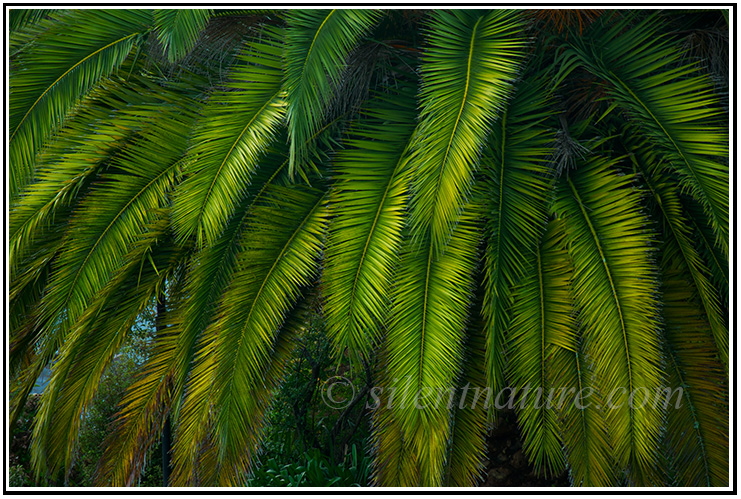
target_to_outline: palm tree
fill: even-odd
[[[80,422],[102,376],[143,309],[166,298],[151,356],[123,401],[100,468],[99,483],[120,486],[134,483],[151,443],[172,422],[172,485],[241,485],[257,459],[272,396],[301,326],[303,297],[319,292],[337,358],[359,369],[371,369],[384,401],[373,412],[373,484],[389,486],[473,485],[480,479],[487,429],[497,416],[496,407],[431,404],[435,391],[463,387],[590,388],[593,402],[542,408],[518,397],[516,407],[528,457],[540,473],[569,472],[573,485],[647,485],[728,486],[728,122],[722,41],[710,45],[700,33],[727,33],[726,12],[434,10],[296,10],[287,12],[190,10],[17,10],[10,15],[10,341],[11,409],[16,417],[40,371],[51,362],[53,374],[37,413],[32,446],[36,478],[71,469]],[[634,392],[682,388],[680,408],[629,404]]]

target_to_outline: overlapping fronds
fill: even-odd
[[[287,17],[285,56],[285,87],[287,94],[288,108],[287,112],[290,150],[289,172],[292,176],[298,173],[303,176],[303,165],[307,152],[307,140],[322,126],[326,114],[325,108],[332,98],[333,88],[346,64],[347,57],[365,34],[372,28],[380,14],[374,10],[346,9],[314,9],[302,10],[296,9],[291,11]]]
[[[508,333],[508,364],[511,371],[510,382],[513,387],[523,391],[527,386],[531,391],[520,393],[521,400],[517,406],[519,419],[524,438],[523,447],[538,473],[558,473],[564,469],[564,463],[557,409],[553,400],[562,387],[553,384],[554,376],[552,361],[554,350],[566,348],[576,328],[569,289],[571,272],[569,261],[562,244],[563,235],[556,222],[551,222],[549,231],[544,235],[542,247],[536,248],[533,267],[513,293],[513,317]]]
[[[154,11],[154,24],[157,34],[157,38],[170,62],[174,62],[182,58],[192,49],[212,14],[212,9],[191,9],[181,8],[179,9],[159,9]]]
[[[26,184],[32,175],[35,155],[43,143],[62,121],[70,109],[103,77],[109,75],[127,59],[133,48],[147,31],[151,22],[151,11],[141,10],[91,10],[64,11],[57,14],[57,23],[41,33],[30,48],[24,51],[15,62],[17,68],[10,84],[10,117],[9,128],[10,180],[11,198]]]
[[[11,33],[12,33],[23,28],[27,25],[37,23],[49,14],[54,9],[9,9],[9,26]]]
[[[270,410],[309,303],[323,317],[340,371],[361,366],[372,379],[370,422],[371,483],[378,486],[474,486],[483,476],[487,439],[499,391],[511,386],[525,452],[536,475],[568,474],[573,485],[728,485],[730,285],[728,115],[719,75],[728,74],[722,13],[668,17],[655,12],[335,9],[295,10],[17,9],[10,10],[9,217],[9,353],[11,429],[44,368],[53,371],[35,418],[31,451],[38,483],[75,477],[77,440],[102,378],[132,334],[131,328],[157,300],[157,326],[136,377],[121,401],[94,478],[98,485],[133,486],[141,479],[162,430],[172,423],[170,485],[243,486],[257,464]],[[720,32],[706,65],[688,45],[679,25]],[[683,390],[677,409],[651,403],[664,387]],[[342,451],[330,437],[332,459]]]
[[[486,448],[487,424],[488,420],[487,393],[486,374],[480,367],[485,364],[485,324],[482,318],[473,316],[468,328],[461,374],[457,386],[455,404],[453,411],[451,438],[449,445],[445,484],[449,486],[469,487],[477,485],[481,477],[487,455]],[[471,309],[476,310],[475,306]]]
[[[728,192],[729,180],[727,164],[722,160],[728,156],[728,131],[723,122],[724,114],[720,107],[711,82],[696,65],[681,65],[682,51],[673,46],[670,39],[656,35],[661,20],[654,16],[637,24],[629,17],[610,26],[598,22],[592,27],[599,35],[574,40],[566,54],[575,56],[592,72],[606,81],[608,94],[625,112],[629,119],[628,125],[645,135],[678,173],[682,188],[701,203],[711,222],[718,243],[727,257],[728,254]]]
[[[106,285],[75,324],[60,350],[54,363],[52,377],[42,396],[34,432],[33,458],[37,475],[42,473],[52,475],[62,466],[69,474],[74,458],[74,453],[85,410],[95,393],[106,368],[124,343],[137,317],[153,300],[164,286],[165,280],[180,262],[178,251],[157,251],[157,245],[167,241],[168,220],[163,212],[161,217],[148,225],[146,230],[125,258],[126,263]]]
[[[553,112],[545,93],[545,79],[535,78],[527,82],[522,82],[491,134],[489,146],[485,151],[481,163],[481,184],[485,192],[487,221],[485,227],[487,242],[484,257],[485,297],[482,312],[487,322],[487,384],[496,391],[504,387],[504,336],[509,324],[509,309],[511,305],[511,289],[525,273],[527,262],[531,261],[546,222],[546,201],[552,188],[553,176],[548,160],[552,153],[553,132],[549,130],[547,121]]]
[[[723,367],[716,357],[717,350],[712,335],[708,334],[708,324],[703,320],[701,309],[694,305],[691,282],[682,277],[687,273],[678,271],[676,264],[683,258],[675,252],[674,256],[666,254],[663,286],[663,313],[665,324],[668,389],[656,395],[660,403],[666,407],[667,419],[666,439],[669,443],[671,465],[677,484],[688,486],[729,486],[729,464],[728,443],[729,433],[727,378]]]
[[[526,43],[521,34],[518,14],[511,11],[438,11],[433,12],[429,25],[428,46],[421,63],[420,122],[415,138],[415,147],[411,165],[415,172],[413,184],[414,196],[411,220],[415,237],[429,237],[436,257],[441,254],[469,196],[475,170],[493,120],[504,107],[512,89],[512,82],[518,75]]]
[[[391,406],[393,416],[403,436],[404,444],[414,456],[419,466],[419,483],[406,485],[440,486],[444,476],[444,466],[450,430],[451,409],[447,401],[457,380],[463,351],[469,302],[473,286],[473,272],[476,268],[478,237],[474,221],[480,213],[480,208],[469,204],[469,210],[463,216],[448,244],[445,253],[436,258],[430,237],[418,244],[409,240],[402,250],[396,283],[392,298],[391,314],[384,345],[387,351],[386,389],[395,390],[396,395]]]
[[[653,198],[661,215],[665,244],[672,249],[681,253],[682,261],[679,265],[690,274],[715,340],[717,351],[724,365],[728,366],[728,332],[720,305],[718,292],[710,280],[710,273],[695,246],[692,236],[692,228],[683,211],[676,183],[672,181],[668,168],[660,163],[646,144],[643,148],[635,149],[635,164],[640,169],[645,185]]]
[[[631,175],[618,175],[613,161],[595,156],[581,164],[576,172],[570,172],[559,182],[554,210],[564,221],[568,250],[574,261],[574,298],[584,330],[588,357],[593,361],[596,374],[596,387],[612,406],[605,410],[614,454],[620,468],[629,468],[631,480],[639,484],[650,484],[654,482],[662,418],[661,409],[648,404],[642,407],[629,403],[635,393],[639,398],[645,389],[652,394],[662,383],[657,290],[658,284],[656,267],[652,256],[654,245],[645,217],[640,213],[640,198],[631,185],[634,179]]]
[[[553,292],[563,301],[559,304],[553,301],[553,310],[562,327],[552,329],[549,336],[550,348],[546,374],[555,390],[551,403],[558,416],[558,426],[564,452],[573,484],[577,486],[614,486],[617,478],[614,458],[611,453],[604,412],[605,397],[595,390],[595,377],[591,359],[585,355],[585,343],[581,336],[578,323],[573,311],[567,314],[568,305],[573,303],[570,282],[573,272],[573,265],[566,248],[563,220],[553,220],[549,225],[541,247],[541,264],[553,286]],[[526,441],[535,441],[526,435]],[[534,447],[533,451],[539,451],[538,447]]]
[[[406,155],[411,137],[415,112],[413,97],[408,92],[387,100],[374,100],[361,115],[361,123],[349,131],[349,138],[343,141],[344,148],[334,160],[333,165],[336,175],[335,186],[330,201],[335,207],[327,244],[326,261],[323,277],[326,300],[324,310],[335,347],[340,352],[348,350],[354,358],[368,361],[388,312],[389,296],[396,259],[401,245],[408,191],[409,174]]]
[[[168,194],[176,181],[187,140],[187,133],[194,118],[194,105],[187,100],[182,100],[177,104],[150,106],[139,111],[141,120],[158,118],[158,126],[143,137],[136,138],[132,144],[111,160],[108,170],[97,179],[96,188],[81,200],[67,222],[67,227],[43,296],[33,314],[37,329],[33,341],[36,358],[29,368],[14,403],[14,407],[23,400],[40,372],[52,358],[73,325],[85,312],[96,296],[122,265],[126,254],[156,215],[158,209],[167,205]]]
[[[227,89],[211,96],[203,111],[203,117],[193,135],[186,180],[178,186],[173,211],[173,223],[179,235],[184,239],[195,236],[199,246],[213,243],[219,235],[250,182],[250,178],[261,156],[275,138],[284,113],[281,85],[281,31],[264,29],[262,38],[249,43],[235,65]]]
[[[181,411],[174,456],[175,464],[174,483],[187,483],[197,455],[197,445],[205,435],[205,425],[211,405],[218,409],[213,420],[212,437],[218,448],[216,460],[218,484],[238,484],[243,473],[248,471],[259,441],[259,429],[265,387],[260,388],[263,372],[269,364],[269,352],[277,331],[303,288],[311,284],[314,279],[322,246],[327,214],[326,199],[321,191],[271,187],[271,196],[255,215],[255,221],[239,259],[239,268],[221,301],[216,319],[205,332],[201,350],[197,353],[196,364],[208,364],[202,369],[196,365],[186,388],[188,394]]]

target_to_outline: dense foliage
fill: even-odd
[[[525,403],[516,406],[527,456],[540,472],[558,474],[568,468],[573,485],[643,485],[728,486],[728,292],[729,288],[728,11],[336,10],[256,11],[252,10],[11,10],[9,155],[10,159],[10,330],[11,420],[17,420],[40,370],[51,363],[53,374],[35,417],[31,459],[37,478],[73,468],[82,420],[105,374],[146,306],[167,299],[150,355],[121,400],[99,464],[97,484],[134,484],[168,420],[173,428],[171,485],[243,485],[259,458],[274,399],[306,323],[305,298],[318,296],[334,359],[385,391],[371,415],[372,484],[414,486],[471,485],[480,481],[487,427],[496,411],[430,403],[437,391],[460,387],[591,388],[593,403],[546,407]],[[628,404],[634,391],[666,388],[683,388],[680,409]],[[308,465],[301,472],[318,476],[323,466]]]

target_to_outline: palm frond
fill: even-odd
[[[567,312],[565,305],[572,304],[571,280],[574,270],[572,261],[567,252],[563,220],[555,220],[550,222],[541,247],[541,265],[549,271],[550,281],[554,286],[554,291],[563,301],[559,304],[554,302],[554,311],[559,310],[560,327],[552,329],[549,338],[549,355],[546,374],[552,387],[557,389],[552,400],[552,405],[558,415],[558,423],[564,451],[573,486],[613,486],[616,482],[615,461],[610,452],[608,429],[604,413],[605,409],[604,396],[595,390],[596,383],[592,360],[586,356],[585,347],[576,316]]]
[[[601,33],[593,38],[588,46],[582,39],[575,39],[571,46],[572,54],[596,75],[606,80],[608,94],[626,113],[629,119],[627,125],[651,140],[653,147],[657,147],[679,176],[683,189],[700,202],[711,222],[718,243],[724,254],[728,256],[728,166],[720,159],[728,156],[728,140],[727,129],[723,124],[723,112],[714,93],[713,84],[693,65],[680,65],[682,54],[666,37],[656,36],[658,23],[663,22],[654,16],[625,29],[633,20],[629,15],[625,20],[608,27],[598,21],[593,27]]]
[[[44,18],[50,13],[54,11],[54,9],[9,9],[9,24],[10,32],[12,33],[24,28],[27,24],[34,24]]]
[[[428,46],[421,63],[420,122],[415,138],[416,145],[410,165],[415,171],[413,182],[414,195],[411,221],[415,237],[424,237],[428,229],[435,257],[442,252],[469,196],[474,172],[494,119],[504,107],[520,68],[526,40],[518,33],[520,21],[516,12],[499,10],[483,13],[475,11],[440,11],[434,11],[430,20]]]
[[[653,484],[661,429],[662,410],[650,405],[639,407],[629,403],[629,398],[642,389],[653,393],[662,383],[660,344],[658,332],[657,272],[651,254],[654,248],[646,220],[640,211],[640,199],[630,186],[634,179],[631,175],[617,176],[613,161],[594,156],[582,164],[576,172],[569,172],[558,186],[554,210],[565,222],[567,248],[574,261],[574,300],[584,325],[589,357],[593,359],[597,380],[596,387],[613,405],[605,411],[614,453],[619,466],[630,470],[630,479],[640,484]]]
[[[729,487],[729,433],[727,379],[723,366],[716,357],[716,348],[707,323],[702,318],[701,310],[694,305],[690,286],[676,265],[681,259],[667,255],[662,289],[664,301],[663,313],[665,321],[667,368],[670,393],[663,392],[661,402],[667,405],[667,425],[666,438],[670,444],[671,464],[677,477],[677,483],[685,486],[718,487]]]
[[[20,54],[16,62],[17,68],[10,83],[10,126],[9,130],[10,184],[11,200],[32,176],[34,156],[53,130],[62,123],[69,110],[102,78],[113,73],[128,57],[133,47],[137,45],[148,30],[151,23],[151,12],[144,10],[99,10],[92,9],[81,11],[64,11],[55,15],[56,24],[42,32],[31,47]]]
[[[576,330],[569,287],[571,271],[566,253],[562,247],[564,235],[553,221],[543,239],[542,246],[536,249],[533,268],[515,289],[513,299],[512,321],[508,333],[508,364],[511,371],[510,383],[519,389],[530,387],[529,395],[524,395],[518,406],[518,417],[524,438],[523,447],[538,474],[550,473],[558,474],[565,468],[557,410],[548,403],[552,391],[562,387],[553,384],[554,374],[551,360],[554,350],[563,348],[564,338]]]
[[[419,244],[408,241],[402,251],[392,302],[391,314],[385,341],[387,352],[386,389],[396,391],[391,410],[402,434],[404,442],[413,454],[420,470],[419,483],[405,483],[404,486],[440,486],[444,477],[444,466],[450,430],[451,409],[445,400],[457,380],[462,356],[469,301],[473,286],[473,272],[476,268],[478,237],[474,222],[480,214],[480,208],[470,204],[449,242],[444,254],[435,257],[431,240],[427,238]]]
[[[285,315],[299,297],[302,289],[311,284],[318,267],[317,259],[322,247],[327,214],[326,199],[321,191],[278,188],[271,188],[271,197],[255,216],[255,222],[239,260],[240,269],[222,298],[216,320],[204,333],[202,347],[196,358],[196,366],[186,388],[188,396],[182,407],[174,453],[175,463],[174,483],[185,483],[196,458],[197,444],[205,435],[204,427],[211,404],[218,408],[213,424],[213,439],[218,445],[218,484],[239,484],[241,474],[249,470],[259,439],[252,426],[260,427],[255,419],[261,412],[258,394],[263,372],[269,364],[269,351]]]
[[[178,9],[155,9],[154,14],[154,24],[158,41],[162,46],[169,61],[174,62],[182,58],[193,48],[206,24],[213,13],[213,9],[195,9],[182,8]]]
[[[331,101],[332,89],[345,66],[347,57],[365,33],[372,28],[379,15],[376,10],[342,9],[323,10],[315,9],[295,9],[288,14],[285,41],[285,89],[287,93],[288,108],[287,112],[290,150],[289,174],[293,177],[297,172],[303,176],[302,168],[306,155],[306,141],[322,126],[325,115],[325,106]]]
[[[640,170],[646,186],[654,199],[662,216],[666,245],[675,247],[683,255],[681,267],[687,270],[691,276],[695,288],[700,298],[704,312],[711,327],[718,353],[724,365],[728,367],[728,332],[719,301],[719,295],[710,280],[710,273],[693,242],[691,227],[683,212],[679,194],[676,190],[676,185],[672,180],[668,168],[656,160],[647,144],[640,150],[634,150],[635,164]]]
[[[509,327],[509,310],[511,306],[511,289],[525,273],[527,262],[531,261],[544,228],[547,214],[546,201],[553,184],[553,173],[548,163],[555,134],[547,128],[552,111],[545,93],[543,77],[523,82],[504,111],[490,138],[490,143],[481,160],[481,186],[485,192],[487,216],[485,230],[487,241],[484,257],[485,296],[483,314],[487,321],[487,383],[496,392],[504,387],[504,367],[505,333]]]
[[[188,152],[189,164],[186,180],[176,190],[173,212],[173,223],[179,236],[184,240],[194,235],[199,246],[214,243],[249,184],[252,173],[269,144],[274,140],[284,112],[281,85],[281,35],[279,31],[265,28],[261,39],[249,43],[235,65],[228,89],[211,96],[192,139],[193,146]]]
[[[406,154],[413,129],[414,109],[414,98],[407,91],[407,95],[396,95],[393,99],[373,101],[362,114],[362,124],[351,129],[342,149],[333,161],[336,178],[330,202],[335,208],[329,232],[323,276],[326,299],[324,310],[330,334],[338,352],[347,350],[355,357],[367,361],[388,313],[388,300],[396,258],[400,249],[405,216],[409,172],[406,166]]]
[[[68,474],[71,470],[79,432],[86,409],[98,388],[101,376],[120,349],[138,316],[153,300],[179,262],[177,251],[162,251],[168,224],[166,213],[149,225],[149,229],[126,257],[126,263],[106,285],[76,323],[61,348],[53,365],[51,379],[42,396],[33,434],[32,454],[37,474],[45,473],[53,476],[63,466]]]
[[[158,126],[113,160],[108,172],[99,178],[96,187],[81,201],[68,221],[60,252],[34,317],[38,329],[34,341],[37,357],[27,374],[16,402],[22,402],[38,374],[52,358],[71,328],[122,264],[126,254],[156,215],[157,210],[167,205],[167,198],[179,171],[195,106],[183,99],[179,104],[168,107],[160,105],[141,112],[143,117],[156,118]]]
[[[445,483],[449,486],[469,487],[477,485],[481,478],[487,453],[488,409],[485,402],[486,397],[483,391],[486,387],[486,373],[480,367],[485,364],[485,323],[481,317],[474,316],[468,327],[461,377],[457,387],[459,396],[453,411],[451,436]],[[472,310],[478,309],[474,304]],[[477,399],[479,393],[484,394]]]

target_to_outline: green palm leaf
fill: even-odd
[[[640,484],[652,483],[654,479],[661,428],[661,410],[650,405],[639,407],[629,405],[629,397],[637,390],[647,390],[652,394],[662,383],[658,331],[657,283],[655,266],[650,256],[652,245],[645,218],[640,213],[639,198],[631,187],[632,175],[615,175],[613,162],[596,156],[579,166],[579,171],[568,173],[558,187],[554,211],[565,221],[566,241],[574,262],[574,299],[584,325],[589,357],[593,358],[599,392],[613,403],[605,412],[612,439],[613,451],[619,466],[630,469],[631,479]]]
[[[683,259],[682,268],[688,270],[700,298],[705,314],[711,327],[717,350],[724,365],[728,367],[728,333],[716,290],[709,278],[710,274],[695,246],[691,236],[691,227],[683,213],[679,195],[667,169],[658,162],[648,147],[644,146],[643,150],[635,151],[636,165],[642,173],[646,185],[662,215],[665,235],[667,245],[681,252]]]
[[[553,317],[560,327],[550,329],[546,377],[555,389],[552,405],[558,416],[558,427],[572,482],[576,486],[612,486],[616,483],[615,462],[611,453],[604,412],[604,396],[594,391],[595,379],[591,361],[585,354],[585,346],[580,334],[577,318],[568,310],[573,302],[571,285],[574,269],[566,248],[564,225],[562,219],[550,222],[540,248],[540,264],[543,271],[543,281],[550,284],[549,295],[543,295],[544,299],[548,298]],[[538,452],[539,441],[537,436],[529,437],[525,437]],[[547,427],[543,426],[540,431],[552,441],[553,437],[545,432]],[[536,411],[531,417],[537,421],[539,415]],[[517,364],[513,362],[513,368],[518,369]]]
[[[32,176],[34,156],[53,130],[62,123],[69,110],[102,78],[109,75],[127,59],[132,49],[141,39],[148,30],[151,23],[151,12],[143,10],[90,10],[58,13],[54,26],[41,33],[33,46],[20,55],[10,89],[11,93],[9,141],[11,198],[25,185]]]
[[[306,142],[323,124],[328,103],[350,53],[366,33],[371,29],[378,18],[378,12],[373,10],[302,10],[297,9],[290,12],[287,18],[285,53],[285,89],[287,93],[288,108],[287,112],[290,150],[289,173],[293,176],[298,172],[303,176],[303,164],[307,154]]]
[[[552,189],[553,175],[549,162],[554,134],[546,128],[552,109],[545,94],[543,78],[536,78],[524,83],[517,90],[509,106],[503,111],[500,124],[495,127],[481,161],[482,184],[487,200],[487,222],[485,229],[488,240],[484,258],[485,296],[483,314],[487,321],[487,382],[496,392],[504,387],[504,367],[505,333],[509,327],[509,309],[511,305],[511,289],[525,273],[527,264],[531,261],[544,227],[547,213],[546,199]]]
[[[157,247],[158,243],[162,246],[168,224],[166,215],[150,224],[147,232],[126,257],[126,265],[118,271],[75,324],[55,360],[51,379],[42,396],[34,432],[32,452],[37,474],[46,473],[52,476],[62,465],[69,474],[72,464],[77,440],[85,411],[99,385],[101,376],[121,347],[140,313],[150,304],[179,261],[178,251],[167,251]]]
[[[634,22],[629,16],[624,20],[608,28],[595,22],[595,29],[602,31],[588,46],[577,38],[572,45],[573,54],[591,71],[608,82],[607,89],[610,97],[627,113],[629,127],[646,135],[679,174],[682,187],[701,203],[711,222],[718,243],[724,254],[728,255],[728,166],[721,161],[728,155],[728,131],[722,123],[723,113],[718,104],[711,81],[694,66],[681,65],[682,52],[676,49],[666,37],[656,37],[657,25],[662,21],[654,16],[626,30],[627,25]]]
[[[677,271],[676,263],[682,259],[665,257],[667,267],[664,278],[663,290],[666,343],[668,386],[673,391],[681,388],[683,392],[668,396],[666,437],[670,444],[671,459],[678,483],[689,486],[729,486],[727,380],[723,366],[718,361],[712,335],[708,334],[708,325],[701,317],[701,310],[693,305],[692,286],[682,277],[684,273]]]
[[[468,308],[468,301],[472,292],[478,240],[474,222],[480,212],[472,204],[451,238],[444,254],[436,258],[429,238],[418,243],[409,242],[402,250],[396,287],[393,293],[391,315],[386,337],[387,360],[385,389],[397,391],[391,410],[403,436],[404,444],[413,454],[420,468],[419,483],[406,483],[402,485],[436,486],[442,484],[451,410],[445,401],[437,402],[438,397],[445,399],[447,391],[454,388],[460,368],[457,359],[461,359]]]
[[[39,329],[34,340],[38,347],[38,355],[26,374],[13,406],[22,402],[41,371],[50,360],[76,320],[83,315],[96,296],[121,265],[126,254],[156,215],[156,210],[167,205],[167,196],[179,172],[187,138],[187,133],[194,118],[193,105],[184,100],[185,108],[173,104],[168,110],[163,104],[141,112],[141,119],[157,118],[159,126],[148,135],[137,140],[136,144],[114,159],[108,173],[102,175],[97,184],[97,188],[82,200],[71,218],[63,240],[63,245],[39,305],[36,319]]]
[[[487,453],[486,442],[487,433],[488,409],[485,402],[486,396],[484,389],[486,385],[486,374],[480,367],[485,364],[485,323],[480,317],[475,317],[468,328],[468,335],[465,342],[465,356],[463,360],[462,373],[458,386],[459,399],[454,409],[450,442],[446,485],[464,487],[476,486],[481,477]],[[480,398],[475,397],[480,393]],[[476,310],[475,306],[471,309]]]
[[[193,146],[188,153],[189,164],[186,180],[178,186],[173,211],[173,223],[179,236],[184,239],[195,235],[199,245],[206,245],[215,241],[244,193],[259,160],[275,137],[284,112],[281,85],[281,35],[279,31],[264,29],[262,38],[249,43],[233,69],[228,89],[211,96],[192,139]]]
[[[415,139],[416,144],[411,165],[415,172],[413,184],[414,194],[411,221],[415,236],[422,237],[429,230],[433,250],[436,256],[442,252],[469,195],[474,172],[493,120],[504,107],[519,69],[526,42],[518,32],[520,26],[517,14],[510,11],[494,11],[487,13],[472,11],[435,11],[430,22],[428,48],[422,60],[421,70],[422,84],[420,92],[421,120]]]
[[[508,335],[508,347],[511,385],[518,388],[530,387],[530,392],[518,405],[518,415],[524,438],[523,446],[537,473],[560,473],[564,468],[564,463],[557,409],[549,405],[549,396],[561,387],[553,384],[554,374],[551,360],[554,350],[564,347],[564,340],[575,328],[569,285],[570,270],[567,256],[561,247],[563,236],[557,229],[557,224],[553,221],[543,239],[542,247],[536,249],[534,269],[523,279],[514,292],[513,301],[512,320]]]
[[[325,269],[323,273],[326,301],[324,309],[335,348],[341,352],[347,349],[354,356],[367,361],[380,333],[380,329],[388,313],[388,295],[391,286],[394,266],[401,243],[404,222],[409,172],[406,166],[406,153],[413,128],[414,106],[413,96],[398,94],[393,100],[374,101],[362,115],[362,124],[351,129],[349,138],[344,141],[344,149],[338,154],[333,163],[336,174],[335,186],[330,201],[335,207],[327,244]]]
[[[154,24],[157,34],[157,38],[163,48],[168,60],[173,63],[185,56],[194,46],[203,30],[213,13],[213,9],[182,9],[158,9],[154,11]]]
[[[273,187],[270,201],[255,216],[255,226],[240,257],[240,268],[221,301],[217,319],[204,334],[203,350],[197,354],[196,364],[187,389],[188,398],[183,405],[174,456],[175,465],[174,483],[184,483],[193,467],[197,443],[203,440],[209,407],[213,403],[219,410],[213,422],[213,439],[218,445],[218,483],[239,484],[241,474],[248,470],[259,440],[253,425],[260,426],[252,417],[259,415],[259,400],[255,399],[263,371],[269,364],[268,351],[287,312],[299,296],[302,288],[310,285],[317,268],[317,258],[322,246],[323,231],[327,216],[326,201],[321,192]]]

